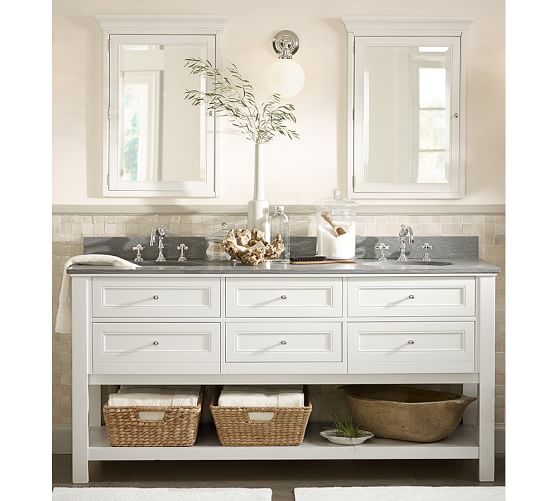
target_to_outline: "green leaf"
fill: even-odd
[[[198,58],[185,58],[185,65],[191,73],[212,80],[211,89],[205,93],[195,89],[186,89],[184,96],[195,106],[205,104],[209,113],[215,113],[229,118],[233,126],[237,128],[250,140],[260,143],[270,142],[278,133],[291,139],[299,137],[298,133],[286,127],[287,122],[296,123],[293,104],[281,104],[281,96],[276,93],[272,94],[266,102],[259,107],[256,102],[252,84],[247,79],[243,78],[235,64],[231,63],[227,69],[223,70],[213,67],[209,60]]]

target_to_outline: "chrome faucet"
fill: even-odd
[[[385,255],[385,250],[389,250],[390,247],[383,242],[379,243],[381,244],[375,246],[375,249],[379,250],[380,256],[378,257],[378,261],[381,262],[386,262],[387,260],[386,256]]]
[[[405,254],[406,246],[405,239],[407,239],[409,244],[414,243],[413,231],[411,227],[406,225],[402,225],[398,235],[400,240],[400,255],[398,259],[399,262],[404,262],[408,261],[408,260]]]
[[[158,249],[159,251],[157,259],[156,257],[156,262],[162,262],[166,261],[166,260],[163,254],[164,248],[163,240],[166,235],[166,231],[163,225],[155,228],[151,231],[150,242],[150,246],[154,246],[157,235],[158,237]]]
[[[184,243],[179,244],[176,249],[180,251],[180,255],[178,259],[178,262],[183,262],[187,261],[185,254],[188,249],[188,245],[187,247]]]
[[[143,262],[144,260],[141,254],[145,247],[138,243],[136,246],[132,247],[132,251],[136,251],[136,257],[134,258],[134,262]]]
[[[423,256],[422,261],[428,262],[431,261],[430,250],[432,250],[432,245],[427,242],[423,244],[421,248],[424,252]]]

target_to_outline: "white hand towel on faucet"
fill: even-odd
[[[61,288],[60,290],[58,310],[56,319],[55,332],[62,333],[67,333],[71,332],[72,319],[71,314],[71,291],[70,287],[71,281],[67,271],[70,266],[76,264],[99,265],[105,265],[127,269],[135,269],[141,266],[130,262],[116,256],[100,254],[90,254],[88,255],[81,255],[75,256],[66,261],[64,268]]]
[[[128,386],[120,388],[117,393],[109,395],[108,406],[137,406],[156,407],[179,406],[196,406],[198,402],[200,390],[200,386],[178,386],[163,388],[165,387],[141,387]]]
[[[284,386],[225,386],[221,392],[218,401],[218,406],[229,407],[304,407],[304,394],[302,385],[286,385]]]

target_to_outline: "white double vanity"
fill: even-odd
[[[69,272],[72,277],[73,324],[72,333],[72,379],[73,481],[79,483],[88,482],[88,461],[127,460],[381,459],[478,459],[480,481],[491,481],[494,477],[494,394],[495,266],[476,260],[445,266],[365,266],[365,260],[356,264],[303,266],[267,263],[256,267],[201,263],[196,266],[145,267],[137,270],[118,270],[105,267],[73,266]],[[110,447],[101,420],[101,385],[128,384],[248,384],[372,384],[376,383],[435,384],[464,384],[464,393],[478,396],[478,403],[469,408],[461,425],[449,438],[437,443],[411,443],[377,438],[359,447],[338,447],[318,437],[319,425],[310,423],[303,445],[296,447],[220,447],[216,435],[203,426],[195,447]]]
[[[480,481],[494,480],[495,278],[499,268],[475,259],[443,266],[369,265],[361,260],[355,264],[234,266],[230,263],[151,267],[129,270],[89,266],[72,266],[72,397],[73,481],[87,483],[89,461],[129,460],[471,459],[478,460]],[[479,399],[469,407],[459,428],[449,437],[437,443],[414,443],[376,438],[357,448],[334,445],[319,437],[320,424],[310,423],[301,447],[222,447],[208,425],[203,426],[194,447],[110,447],[101,418],[101,386],[124,384],[293,384],[319,385],[366,384],[463,384],[463,392]],[[470,20],[370,18],[343,18],[348,39],[347,185],[349,198],[440,199],[464,197],[466,47]],[[186,159],[176,158],[176,165],[190,165],[177,179],[170,161],[158,178],[154,167],[122,169],[121,163],[126,146],[118,134],[122,120],[140,111],[125,108],[118,98],[142,84],[154,97],[163,84],[173,81],[170,74],[160,77],[163,60],[199,56],[221,65],[220,47],[226,19],[214,16],[161,18],[98,16],[104,39],[104,158],[103,187],[105,196],[154,196],[217,197],[216,119],[189,105],[182,117],[196,130],[194,147]],[[183,141],[184,133],[147,144],[146,158],[156,158],[157,149]],[[180,66],[179,96],[183,107],[183,90],[189,86],[203,86],[197,77],[182,75]],[[169,121],[175,108],[167,106],[163,115]],[[399,102],[399,108],[380,107],[376,104]],[[383,85],[369,87],[374,79]]]

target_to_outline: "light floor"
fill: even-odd
[[[98,462],[90,464],[90,486],[161,487],[265,487],[273,489],[273,501],[294,501],[293,489],[299,487],[420,485],[439,486],[451,486],[480,485],[476,479],[476,461],[470,460],[360,460],[356,461],[211,461],[204,462],[184,461],[128,461]],[[71,455],[53,455],[53,486],[71,486]],[[504,485],[505,473],[504,456],[496,456],[496,482],[481,485]]]

